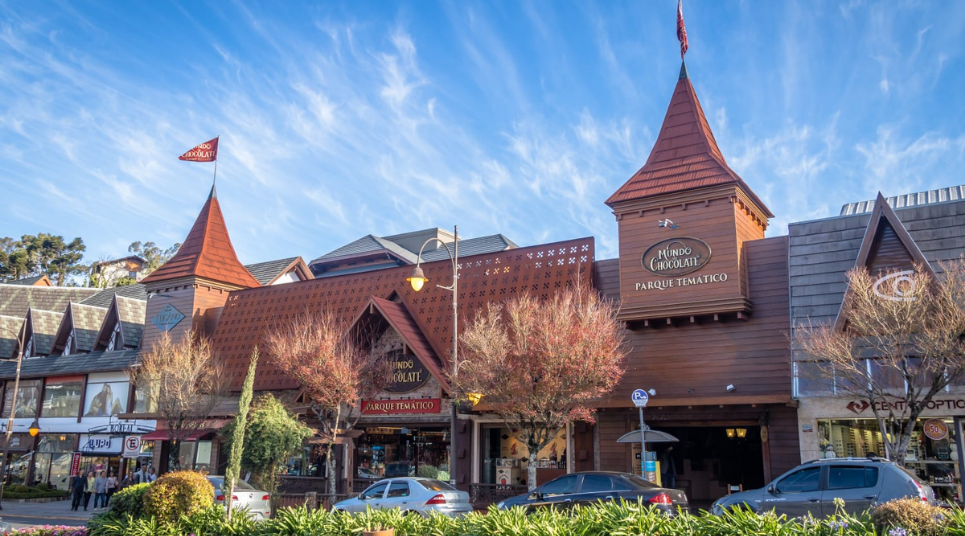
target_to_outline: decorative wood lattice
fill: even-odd
[[[227,301],[213,337],[214,348],[225,366],[233,390],[239,390],[246,374],[252,347],[262,344],[267,329],[306,310],[328,309],[344,319],[354,319],[371,296],[387,298],[396,291],[445,367],[452,341],[452,298],[449,291],[437,288],[437,284],[450,285],[452,277],[451,262],[447,260],[422,264],[429,283],[418,293],[413,291],[406,280],[413,267],[408,266],[232,292]],[[506,300],[516,294],[530,292],[544,298],[580,279],[582,284],[591,285],[594,244],[592,237],[460,258],[459,301],[460,328],[488,302]],[[297,384],[270,364],[269,358],[260,362],[255,390],[297,389]]]

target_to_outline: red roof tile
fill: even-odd
[[[711,186],[733,183],[741,186],[760,206],[769,216],[773,216],[737,174],[729,168],[719,148],[685,70],[680,76],[657,139],[645,165],[607,200],[606,204],[611,206],[620,202]]]
[[[370,301],[392,327],[400,336],[407,345],[437,380],[443,388],[448,391],[449,387],[448,379],[442,371],[442,364],[428,341],[409,311],[405,304],[376,297],[372,297]]]
[[[239,261],[231,243],[214,187],[208,199],[178,252],[167,262],[144,279],[142,283],[146,284],[188,276],[195,276],[248,288],[261,287],[260,283],[249,273]]]

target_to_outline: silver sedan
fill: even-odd
[[[357,497],[342,501],[334,505],[333,510],[354,513],[365,512],[367,507],[374,509],[387,509],[398,508],[406,512],[418,513],[426,517],[433,511],[453,517],[472,512],[473,508],[469,501],[469,494],[458,490],[448,484],[438,480],[415,477],[403,477],[382,480],[373,484]]]
[[[267,491],[258,490],[242,480],[237,480],[231,499],[232,509],[244,509],[257,521],[269,520],[271,514],[271,497]],[[227,495],[224,489],[224,476],[208,475],[207,478],[214,488],[216,504],[225,505]]]

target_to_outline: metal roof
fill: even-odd
[[[137,362],[139,351],[135,349],[107,352],[95,352],[87,354],[77,354],[66,356],[50,356],[24,359],[22,363],[21,378],[41,377],[84,373],[126,370]],[[13,379],[16,375],[16,360],[0,360],[0,379]]]
[[[115,294],[121,297],[139,300],[146,301],[147,297],[146,288],[141,282],[135,284],[122,286],[105,289],[94,295],[80,302],[83,305],[105,308],[109,308],[113,300]]]
[[[892,209],[898,209],[935,204],[965,199],[965,185],[961,185],[894,196],[885,198],[887,203]],[[868,200],[859,202],[848,203],[842,206],[839,216],[847,216],[873,212],[875,200]]]
[[[245,268],[264,286],[268,285],[300,257],[289,257],[291,258],[281,259],[246,265]]]

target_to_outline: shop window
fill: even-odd
[[[577,475],[567,475],[552,481],[544,485],[541,492],[546,495],[555,495],[573,493],[576,487],[577,479]]]
[[[391,498],[408,497],[410,493],[408,484],[404,482],[392,482],[389,488],[387,498]]]
[[[67,379],[49,378],[46,383],[41,413],[41,417],[52,418],[77,417],[80,410],[81,393],[83,389],[83,378]]]
[[[879,471],[877,467],[859,467],[831,466],[829,469],[829,476],[828,489],[833,490],[847,489],[866,488],[873,487],[877,485]]]
[[[148,396],[147,389],[143,388],[135,388],[135,406],[134,413],[146,414],[155,413],[157,409],[156,403]]]
[[[777,490],[782,493],[798,493],[818,491],[819,487],[820,467],[814,467],[801,470],[791,474],[779,482],[777,486]]]
[[[185,470],[190,470],[192,467],[194,462],[196,449],[196,442],[182,441],[179,444],[178,465],[178,469]]]
[[[904,377],[899,370],[891,366],[883,366],[881,360],[873,359],[868,361],[871,371],[871,376],[876,384],[885,389],[903,390],[905,384]]]
[[[18,418],[33,418],[37,417],[37,411],[39,403],[39,399],[42,380],[21,380],[19,386],[17,400],[17,407],[14,416]],[[2,418],[9,418],[13,397],[13,388],[14,382],[7,382],[7,388],[5,393]]]
[[[122,413],[126,413],[130,386],[129,382],[107,382],[103,383],[92,383],[88,384],[84,409],[84,417],[107,417]]]

